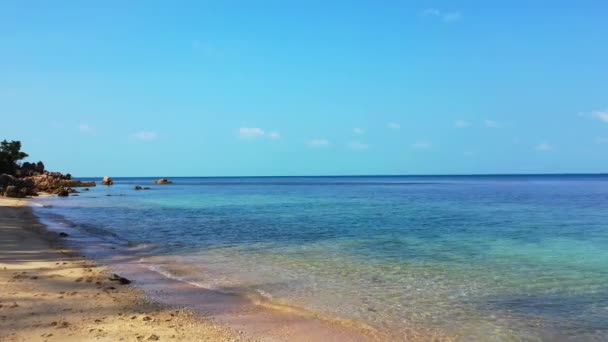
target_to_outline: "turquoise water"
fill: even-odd
[[[174,185],[151,186],[151,179],[122,178],[112,187],[96,187],[78,197],[39,199],[50,206],[37,209],[40,216],[65,218],[74,223],[74,233],[94,235],[109,241],[148,246],[142,260],[164,274],[208,288],[234,292],[256,292],[273,299],[334,316],[359,320],[385,330],[415,329],[462,340],[608,340],[608,176],[574,176],[362,177],[177,178]],[[133,185],[150,185],[154,190],[134,192]]]

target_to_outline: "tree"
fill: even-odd
[[[6,173],[11,175],[15,175],[16,171],[19,166],[18,161],[19,161],[29,156],[26,153],[21,151],[21,141],[11,141],[3,140],[0,144],[0,174]]]

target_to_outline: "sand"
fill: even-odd
[[[76,255],[72,252],[61,248],[56,234],[44,233],[43,229],[23,200],[0,199],[0,341],[223,341],[243,341],[252,340],[233,329],[215,324],[210,320],[185,309],[176,309],[149,302],[137,288],[109,280],[111,275],[107,269]]]
[[[153,301],[138,287],[111,280],[112,270],[65,247],[58,233],[47,231],[34,215],[26,200],[15,200],[0,198],[0,341],[259,341],[359,341],[386,340],[374,331],[344,322],[332,321],[290,310],[227,295],[202,290],[181,282],[147,279],[149,273],[127,275],[147,284],[162,284],[164,292],[193,293],[188,297],[177,297],[170,305]],[[175,307],[188,304],[189,309]],[[187,303],[180,303],[180,298]]]

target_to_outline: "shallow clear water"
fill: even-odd
[[[77,231],[111,240],[154,246],[145,256],[162,273],[206,287],[229,291],[258,292],[277,300],[319,311],[329,315],[361,320],[374,326],[395,331],[406,328],[426,330],[466,340],[608,340],[608,176],[472,176],[468,177],[371,177],[177,178],[174,185],[150,185],[151,179],[122,178],[112,187],[96,187],[78,197],[41,199],[37,201],[53,206],[37,209],[40,215],[60,215],[75,223]],[[135,184],[154,187],[149,191],[133,191]]]

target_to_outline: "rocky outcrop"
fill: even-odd
[[[0,177],[0,194],[7,197],[22,198],[28,196],[36,196],[37,194],[34,188],[34,183],[29,179],[25,179],[17,178],[7,174],[2,174]]]
[[[63,188],[88,187],[92,187],[96,186],[95,181],[86,182],[72,179],[66,175],[60,173],[52,172],[45,172],[44,174],[30,177],[25,177],[33,182],[34,191],[39,192],[56,193]]]
[[[6,187],[6,188],[3,195],[6,197],[22,198],[26,196],[21,189],[16,186],[12,185],[10,185]]]
[[[162,178],[160,179],[159,179],[155,181],[154,180],[154,184],[170,184],[174,183],[170,180],[166,178]]]
[[[21,166],[17,168],[16,173],[17,176],[22,177],[27,177],[42,174],[45,172],[45,168],[44,164],[40,161],[36,163],[34,163],[24,162]]]
[[[102,180],[102,185],[104,185],[108,186],[113,185],[114,182],[113,182],[112,178],[108,176],[104,176]]]
[[[9,197],[16,197],[37,196],[38,192],[44,192],[52,194],[58,194],[67,188],[68,193],[73,193],[77,191],[72,188],[77,187],[91,187],[96,185],[95,182],[85,182],[71,179],[71,175],[66,175],[56,172],[44,172],[44,173],[26,177],[20,178],[5,174],[0,175],[0,194]]]
[[[14,181],[15,177],[12,176],[7,174],[1,174],[0,177],[0,192],[2,191]]]
[[[64,188],[57,190],[57,196],[61,197],[65,197],[69,196],[70,193],[68,189]]]

